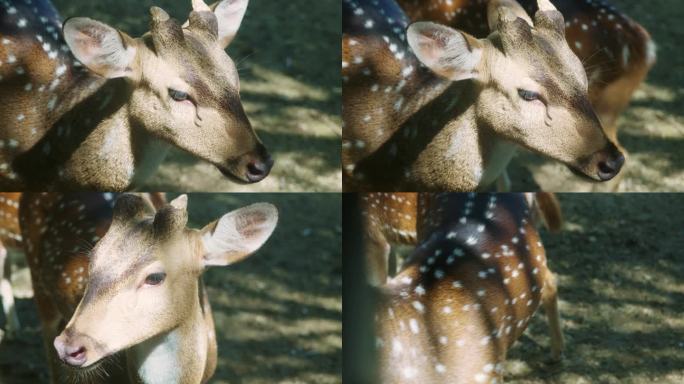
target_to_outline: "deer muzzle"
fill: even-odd
[[[233,178],[240,182],[255,183],[264,180],[269,174],[274,164],[274,160],[268,152],[263,144],[259,143],[254,150],[242,155],[229,166],[225,166],[217,165],[217,167],[225,176]]]
[[[89,342],[87,337],[77,335],[71,336],[68,332],[64,332],[54,339],[54,346],[61,361],[70,366],[75,367],[84,367],[88,361],[88,356],[92,348],[88,347]]]
[[[591,155],[587,160],[584,167],[582,167],[582,173],[591,178],[602,182],[610,180],[616,176],[621,170],[625,162],[624,154],[610,141],[607,146]]]

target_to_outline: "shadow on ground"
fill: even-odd
[[[563,329],[567,344],[563,363],[559,366],[547,366],[544,362],[549,355],[548,329],[542,312],[538,313],[526,334],[510,352],[507,367],[507,382],[518,384],[547,383],[680,383],[684,380],[684,278],[684,197],[676,194],[632,194],[626,195],[588,194],[568,194],[560,196],[566,221],[566,229],[558,235],[543,233],[550,268],[558,275]]]

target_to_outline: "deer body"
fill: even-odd
[[[396,276],[397,260],[391,258],[390,252],[393,245],[417,245],[417,227],[426,214],[426,201],[430,201],[429,195],[414,193],[390,193],[379,192],[361,194],[362,220],[364,231],[364,237],[365,255],[368,279],[371,284],[375,286],[385,284],[388,278]],[[538,192],[533,194],[529,194],[528,198],[532,211],[533,222],[538,226],[542,224],[553,233],[560,230],[563,223],[562,214],[559,202],[553,193]]]
[[[424,197],[424,205],[418,225],[418,245],[405,268],[380,289],[380,299],[376,323],[382,382],[387,383],[501,383],[506,351],[523,332],[540,303],[546,307],[552,331],[552,357],[558,360],[563,346],[557,307],[555,280],[546,265],[544,250],[530,216],[530,210],[523,195],[495,194],[490,195],[438,194]]]
[[[171,146],[175,146],[215,165],[222,173],[243,182],[255,182],[264,178],[270,169],[272,161],[247,120],[239,100],[239,82],[234,64],[223,50],[233,38],[241,22],[248,0],[223,0],[211,8],[197,8],[183,29],[161,9],[153,8],[152,31],[136,39],[92,19],[72,18],[64,26],[64,34],[59,16],[48,0],[0,5],[3,16],[0,22],[0,91],[7,101],[0,110],[0,117],[7,122],[0,131],[0,185],[7,189],[71,189],[124,190],[140,185],[158,166]]]
[[[343,161],[347,189],[376,190],[473,190],[486,187],[499,177],[517,147],[521,146],[562,162],[595,180],[607,180],[616,175],[625,159],[607,138],[586,97],[586,74],[562,37],[562,16],[546,2],[545,9],[535,14],[535,25],[517,3],[502,0],[491,2],[488,9],[489,25],[494,32],[486,39],[478,40],[465,33],[430,23],[416,23],[407,30],[409,20],[393,0],[369,1],[345,0],[343,22],[343,115],[345,122],[343,142]],[[556,97],[555,92],[567,93]]]

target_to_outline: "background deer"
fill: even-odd
[[[583,63],[589,82],[589,99],[601,122],[608,138],[617,145],[623,154],[628,154],[618,142],[617,131],[617,119],[626,108],[634,92],[642,82],[656,61],[656,46],[649,34],[643,27],[605,1],[601,2],[566,0],[553,0],[554,4],[563,15],[565,20],[565,37],[571,49]],[[487,21],[487,2],[478,0],[466,0],[458,2],[399,0],[397,1],[412,21],[433,21],[456,28],[478,37],[485,37],[490,33]],[[535,0],[517,0],[530,14],[534,14],[538,8]],[[622,172],[610,183],[613,190],[617,188],[624,172]]]
[[[60,382],[72,376],[93,378],[97,382],[191,383],[206,382],[215,370],[217,353],[213,321],[207,295],[203,288],[201,273],[206,267],[232,264],[252,254],[269,238],[277,222],[277,210],[270,204],[256,204],[231,212],[200,230],[186,229],[187,217],[185,194],[156,211],[146,198],[134,195],[122,195],[112,209],[112,196],[96,194],[65,195],[49,194],[23,196],[20,217],[37,302],[49,355],[53,380]],[[109,376],[104,378],[103,368]]]
[[[3,311],[6,322],[5,327],[5,332],[7,336],[12,336],[20,327],[20,323],[16,311],[14,299],[14,295],[11,282],[11,264],[9,260],[9,256],[8,249],[17,250],[22,250],[22,239],[18,219],[19,199],[21,194],[17,193],[0,193],[0,273],[0,296]],[[0,342],[4,336],[0,334]]]
[[[399,261],[391,256],[392,245],[406,245],[415,246],[417,241],[417,231],[418,223],[426,220],[425,215],[430,213],[425,208],[430,199],[429,195],[414,193],[366,193],[360,195],[364,236],[363,240],[368,280],[370,284],[377,286],[387,283],[387,279],[395,276]],[[561,229],[563,222],[561,207],[554,193],[538,192],[528,196],[533,222],[538,226],[542,224],[553,233]]]
[[[544,249],[532,220],[530,206],[522,194],[424,194],[419,197],[422,201],[422,216],[417,225],[418,244],[404,269],[379,290],[376,328],[380,370],[383,383],[503,383],[503,363],[507,350],[524,331],[540,303],[545,307],[551,330],[551,356],[553,360],[560,360],[563,344],[557,301],[555,278],[546,265]]]
[[[86,18],[70,18],[63,26],[57,13],[48,0],[35,0],[2,5],[4,15],[0,29],[0,91],[6,101],[0,109],[0,117],[5,123],[0,131],[0,187],[4,189],[77,189],[124,190],[137,186],[156,169],[172,145],[215,165],[223,174],[241,182],[258,182],[268,175],[273,162],[252,128],[240,102],[238,74],[235,65],[224,50],[237,33],[247,6],[248,0],[222,0],[210,8],[200,0],[194,0],[188,23],[181,25],[160,8],[151,7],[150,32],[136,39],[103,23]]]
[[[533,22],[517,1],[489,1],[487,19],[492,33],[485,39],[477,39],[463,32],[432,23],[414,23],[404,36],[409,21],[394,0],[370,1],[345,0],[343,7],[343,115],[345,122],[343,142],[343,160],[346,189],[401,190],[473,190],[486,187],[499,177],[518,145],[566,164],[579,173],[598,181],[608,181],[618,173],[624,162],[624,156],[606,136],[587,96],[588,81],[581,63],[564,40],[564,18],[548,1],[542,0]]]

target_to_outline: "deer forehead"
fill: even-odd
[[[565,39],[558,36],[550,36],[545,33],[539,33],[535,31],[533,34],[533,41],[526,45],[529,49],[521,51],[520,60],[531,66],[538,72],[543,71],[547,76],[555,78],[564,85],[580,85],[585,74],[584,69],[580,61],[570,49]]]
[[[558,95],[576,94],[578,89],[582,89],[586,84],[586,77],[583,66],[565,43],[553,40],[536,33],[533,40],[521,44],[518,50],[514,52],[504,53],[499,51],[495,54],[490,67],[492,76],[506,88],[512,88],[520,86],[538,87],[546,90],[551,96]],[[495,36],[493,42],[495,46],[501,47]],[[528,89],[534,91],[538,89]]]
[[[238,74],[235,64],[225,51],[214,42],[199,36],[188,30],[184,30],[185,38],[181,44],[160,47],[153,44],[151,33],[142,37],[146,53],[141,60],[143,76],[153,84],[169,86],[174,83],[180,83],[205,93],[209,93],[220,96],[228,92],[236,92],[239,88],[239,81]]]
[[[174,236],[160,236],[154,231],[152,218],[147,218],[140,221],[123,226],[119,225],[112,226],[105,236],[101,239],[94,251],[91,261],[91,273],[96,276],[100,275],[104,276],[125,278],[134,276],[136,272],[157,261],[161,261],[167,271],[179,269],[184,259],[173,257],[174,250],[188,251],[184,248],[187,244],[182,233]]]

